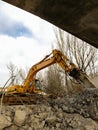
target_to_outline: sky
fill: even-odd
[[[55,39],[53,30],[54,26],[51,24],[42,19],[27,12],[13,6],[4,2],[0,1],[0,86],[3,86],[8,79],[9,77],[9,71],[7,67],[7,66],[10,62],[17,66],[19,68],[21,68],[25,69],[26,67],[29,68],[41,60],[46,56],[44,55],[50,54],[52,50],[52,45],[56,46],[54,40]]]

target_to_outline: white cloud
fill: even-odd
[[[31,30],[34,35],[34,37],[25,37],[24,35],[16,38],[14,37],[12,37],[6,34],[7,35],[0,35],[0,85],[4,85],[4,84],[8,78],[8,70],[6,66],[8,64],[11,62],[17,66],[20,67],[24,68],[23,69],[27,67],[29,68],[44,58],[47,54],[51,53],[51,45],[52,45],[54,40],[53,25],[52,25],[45,21],[40,19],[38,17],[26,12],[27,11],[22,11],[22,10],[12,6],[4,3],[0,1],[0,11],[2,15],[3,19],[5,19],[4,23],[7,28],[8,21],[11,19],[12,20],[12,24],[14,24],[14,22],[20,22],[29,29]],[[54,44],[55,46],[55,43]]]
[[[54,37],[54,34],[52,30],[53,30],[54,25],[53,25],[46,21],[34,15],[23,10],[13,6],[9,4],[5,4],[5,2],[1,2],[4,3],[1,5],[3,5],[0,10],[2,10],[4,14],[6,14],[10,18],[18,22],[22,22],[23,25],[27,27],[31,30],[32,30],[32,32],[36,35],[36,39],[37,38],[42,41],[43,41],[43,44],[45,41],[45,45],[48,41],[47,39],[51,39],[51,41]],[[8,8],[7,9],[7,10],[4,9]]]
[[[21,64],[21,66],[24,66],[21,60],[25,61],[26,64],[30,66],[32,62],[33,65],[32,61],[33,61],[35,65],[36,61],[40,60],[41,57],[49,52],[50,49],[51,51],[51,43],[49,46],[48,44],[44,45],[40,45],[40,43],[37,43],[36,40],[35,40],[32,38],[20,37],[16,39],[12,38],[13,37],[3,36],[4,35],[0,36],[0,54],[1,52],[0,57],[1,61],[0,62],[2,62],[6,64],[7,62],[8,64],[10,60],[11,61],[17,65]]]
[[[0,80],[2,84],[2,81],[4,85],[4,83],[8,78],[8,72],[7,65],[11,62],[15,65],[20,68],[26,69],[26,67],[29,68],[33,65],[40,61],[41,60],[45,57],[45,55],[49,54],[52,50],[51,49],[51,43],[49,46],[48,44],[44,45],[38,45],[40,44],[36,42],[36,40],[24,37],[20,37],[16,39],[12,38],[13,37],[3,36],[4,35],[0,36],[0,65],[1,70],[0,71]],[[3,81],[2,80],[3,78]]]

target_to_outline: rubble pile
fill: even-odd
[[[98,89],[95,89],[91,90],[87,90],[83,92],[76,95],[70,96],[60,97],[53,99],[55,98],[44,99],[40,101],[36,102],[36,104],[28,105],[22,105],[6,106],[4,105],[0,107],[0,130],[98,130]]]

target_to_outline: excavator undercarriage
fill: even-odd
[[[29,105],[38,103],[38,100],[40,102],[43,97],[43,96],[39,94],[34,93],[32,94],[12,94],[4,95],[4,96],[0,98],[0,102],[6,105]]]

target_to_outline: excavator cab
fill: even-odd
[[[40,80],[36,79],[35,80],[35,89],[37,90],[41,90],[41,85]]]
[[[41,88],[41,84],[39,79],[35,79],[33,82],[33,86],[31,90],[31,93],[41,93],[42,92]]]

